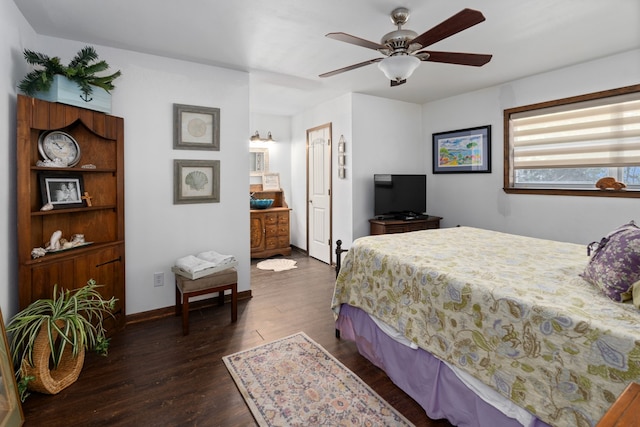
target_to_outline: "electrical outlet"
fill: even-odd
[[[164,273],[162,272],[156,272],[158,273],[154,273],[154,279],[153,284],[154,282],[154,287],[159,287],[164,286]]]

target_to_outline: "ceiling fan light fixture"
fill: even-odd
[[[387,57],[378,63],[379,70],[382,70],[386,77],[390,80],[397,82],[408,79],[420,64],[421,60],[416,57],[411,55],[404,54],[402,55],[395,55]]]

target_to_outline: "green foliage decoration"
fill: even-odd
[[[69,345],[72,349],[72,354],[75,358],[81,349],[94,350],[99,354],[106,356],[109,342],[103,323],[105,314],[112,315],[117,299],[113,297],[107,300],[102,297],[95,280],[90,279],[84,287],[73,290],[67,290],[61,289],[59,293],[55,284],[52,299],[40,299],[35,301],[14,316],[10,321],[6,329],[10,337],[11,353],[14,365],[19,367],[16,373],[19,388],[23,401],[26,396],[26,386],[33,378],[22,374],[22,361],[26,360],[33,366],[33,350],[36,339],[41,329],[45,329],[48,334],[48,339],[51,350],[51,358],[50,363],[53,369],[57,368],[61,360],[64,351]],[[53,339],[56,331],[58,338]]]
[[[27,63],[40,67],[27,74],[20,83],[18,87],[24,94],[31,96],[40,91],[47,92],[50,88],[55,75],[61,75],[77,83],[83,94],[86,101],[88,101],[94,86],[99,87],[109,92],[115,88],[112,81],[121,76],[121,70],[106,76],[97,76],[96,74],[107,70],[110,66],[103,60],[98,60],[98,55],[94,48],[89,45],[80,50],[67,66],[63,65],[59,57],[51,57],[25,48],[24,55]]]

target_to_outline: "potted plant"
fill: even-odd
[[[103,355],[107,354],[109,341],[106,337],[103,325],[104,314],[112,314],[117,300],[113,297],[105,301],[98,291],[96,281],[91,279],[81,288],[74,290],[57,290],[57,284],[53,291],[53,299],[42,299],[35,301],[12,318],[6,330],[11,336],[11,349],[14,365],[18,367],[16,376],[22,401],[28,396],[27,389],[48,394],[56,394],[77,380],[84,361],[85,350],[93,350]]]
[[[114,89],[113,81],[121,75],[121,71],[105,76],[95,75],[106,70],[110,67],[105,60],[98,60],[98,54],[92,46],[86,46],[77,53],[67,66],[63,65],[59,57],[53,57],[27,49],[24,50],[24,57],[28,63],[39,67],[26,75],[17,87],[25,94],[47,100],[65,103],[106,112],[110,112],[110,91]],[[79,102],[77,96],[71,92],[79,90]],[[94,92],[97,87],[98,91]]]

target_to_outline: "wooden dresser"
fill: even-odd
[[[282,190],[272,191],[262,191],[262,184],[250,185],[250,193],[254,193],[254,198],[259,199],[274,199],[273,205],[267,209],[250,209],[250,238],[251,258],[266,258],[275,255],[282,255],[287,256],[291,254],[289,221],[290,217],[290,209],[287,205],[284,198],[284,194]]]
[[[370,219],[370,234],[373,235],[400,233],[430,229],[436,229],[440,228],[440,221],[443,217],[429,216],[425,219],[402,220],[388,219]]]

